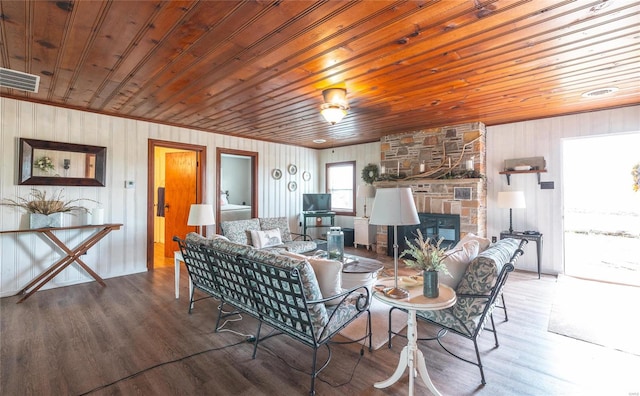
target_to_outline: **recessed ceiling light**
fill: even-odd
[[[313,143],[322,144],[320,143],[324,143],[327,141],[324,139],[315,139],[314,138]]]
[[[606,88],[600,88],[585,92],[581,95],[582,97],[589,98],[602,96],[610,94],[618,91],[620,89],[616,87],[608,87]]]

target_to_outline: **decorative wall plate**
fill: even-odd
[[[288,184],[288,190],[292,192],[297,190],[297,183],[294,181],[290,181]]]
[[[297,173],[297,166],[292,164],[288,166],[288,170],[289,174],[294,175]]]
[[[282,171],[279,169],[273,169],[271,174],[274,179],[279,180],[282,176]]]
[[[305,170],[302,174],[302,177],[304,181],[309,181],[311,179],[311,175],[310,172],[306,171]]]

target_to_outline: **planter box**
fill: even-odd
[[[66,224],[64,224],[65,213],[59,212],[48,215],[33,213],[30,214],[30,229],[45,228],[62,227]]]

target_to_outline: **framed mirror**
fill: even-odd
[[[19,145],[19,169],[18,182],[22,185],[47,185],[70,186],[105,186],[106,176],[106,147],[95,146],[20,138]]]

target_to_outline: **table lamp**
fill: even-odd
[[[526,208],[524,193],[521,191],[508,191],[504,192],[498,192],[498,208],[509,208],[509,233],[513,233],[512,222],[512,208]]]
[[[210,204],[192,204],[190,208],[187,224],[189,226],[198,226],[198,233],[202,235],[202,226],[211,225],[215,224],[215,219],[213,211],[213,206]]]
[[[394,287],[385,289],[384,292],[388,297],[401,299],[408,297],[408,291],[398,287],[398,260],[397,225],[415,225],[420,223],[411,189],[408,187],[396,188],[389,188],[377,189],[370,219],[370,224],[379,225],[386,225],[394,227]]]
[[[365,185],[360,185],[358,186],[357,195],[358,198],[363,198],[364,200],[364,218],[367,218],[367,214],[366,210],[367,206],[367,199],[370,198],[374,198],[375,196],[375,189],[373,185],[369,184],[363,184]]]

